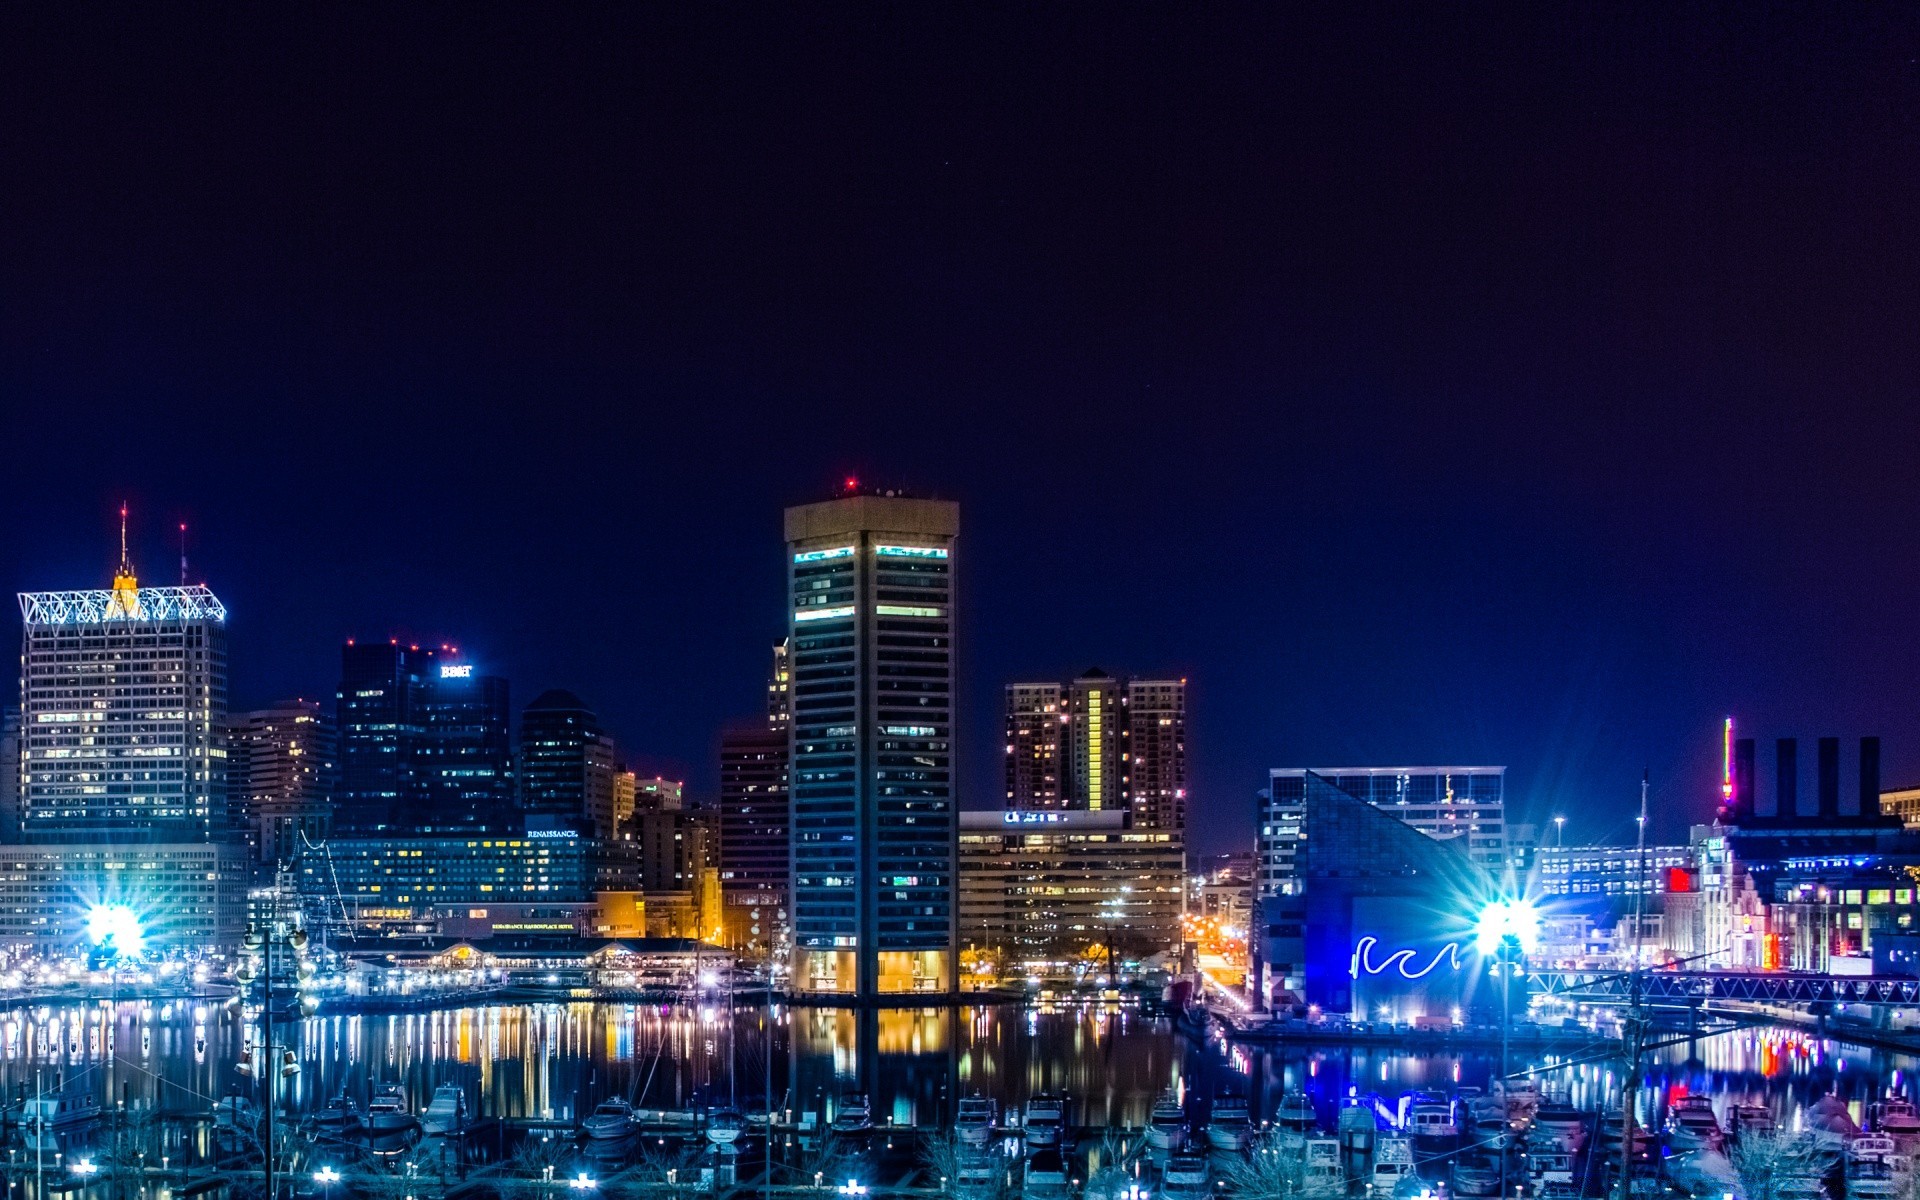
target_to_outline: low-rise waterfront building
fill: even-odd
[[[1181,935],[1184,847],[1178,830],[1134,827],[1130,811],[1118,810],[1014,810],[961,813],[960,829],[960,919],[962,952],[973,951],[972,962],[1002,963],[1007,974],[1053,973],[1089,956],[1103,962],[1109,946],[1121,957],[1138,959],[1178,946]]]

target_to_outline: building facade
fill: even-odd
[[[0,940],[58,952],[83,946],[87,914],[99,905],[124,904],[133,909],[155,949],[193,950],[231,946],[244,910],[246,852],[233,842],[227,779],[225,608],[206,586],[141,588],[128,558],[123,525],[121,562],[110,589],[20,594],[23,621],[18,718],[11,775],[17,831],[11,844],[0,846]]]
[[[792,986],[796,991],[873,999],[889,995],[949,993],[956,989],[956,798],[953,763],[957,504],[889,495],[853,495],[788,509],[785,518],[789,579],[792,692],[791,782]]]
[[[1281,768],[1270,770],[1269,788],[1263,793],[1259,840],[1259,889],[1262,896],[1297,894],[1299,887],[1299,859],[1309,775],[1382,811],[1435,840],[1452,843],[1465,860],[1493,872],[1504,871],[1507,861],[1504,827],[1504,766],[1463,767]]]
[[[596,714],[571,692],[550,689],[531,702],[522,713],[518,774],[524,815],[530,827],[572,829],[586,836],[604,840],[614,839],[619,821],[619,776],[612,739],[601,728]],[[630,813],[633,780],[628,776]]]
[[[1187,805],[1186,721],[1186,680],[1121,680],[1095,667],[1069,683],[1025,682],[1006,686],[1006,803],[1013,810],[1128,810],[1136,827],[1184,831]]]
[[[788,786],[789,733],[786,726],[769,723],[730,729],[722,733],[720,755],[719,862],[727,944],[740,952],[779,960],[787,953],[790,942],[788,910],[790,812]]]
[[[1608,845],[1577,845],[1535,848],[1533,877],[1542,893],[1552,896],[1621,898],[1637,895],[1656,896],[1669,892],[1676,871],[1684,875],[1692,869],[1695,855],[1692,847],[1685,845],[1656,845],[1644,847]]]
[[[1117,959],[1137,959],[1178,947],[1182,936],[1184,847],[1178,831],[1135,827],[1130,814],[1122,810],[1008,810],[960,814],[960,933],[962,949],[973,952],[974,970],[982,975],[1065,974],[1077,963],[1103,962],[1110,949]]]
[[[304,846],[326,841],[330,824],[330,789],[335,771],[336,741],[331,717],[319,701],[295,698],[274,706],[233,716],[227,723],[229,805],[245,839],[258,879],[270,875],[275,864],[292,858]]]
[[[514,775],[508,684],[502,677],[484,675],[449,650],[407,644],[347,642],[342,651],[342,680],[336,695],[339,779],[334,816],[335,833],[352,837],[464,835],[514,832],[523,827]]]

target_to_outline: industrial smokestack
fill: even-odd
[[[1876,737],[1863,737],[1860,742],[1859,759],[1859,813],[1865,822],[1877,821],[1881,817],[1880,796],[1880,739]]]
[[[1792,822],[1798,818],[1797,797],[1797,741],[1792,738],[1778,738],[1776,742],[1776,818],[1783,823]]]
[[[1817,777],[1818,799],[1817,818],[1822,824],[1831,825],[1839,823],[1839,739],[1835,737],[1822,737],[1817,740]]]

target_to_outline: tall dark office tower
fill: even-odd
[[[123,511],[122,556],[110,590],[22,593],[21,712],[20,824],[25,841],[186,843],[223,841],[231,834],[226,806],[225,758],[218,745],[226,715],[225,607],[205,586],[140,588],[127,554]]]
[[[550,690],[537,697],[522,713],[519,772],[523,811],[530,828],[568,829],[605,840],[615,837],[615,785],[618,772],[612,740],[600,727],[597,716],[569,691]]]
[[[1063,781],[1068,716],[1061,686],[1053,683],[1009,684],[1006,689],[1006,807],[1015,810],[1058,809],[1067,804]]]
[[[435,668],[431,651],[392,642],[364,644],[349,641],[342,649],[342,680],[336,695],[339,778],[333,814],[335,833],[358,838],[396,832],[406,823],[401,814],[417,814],[425,798],[424,783],[418,775],[419,750],[426,735],[426,706],[431,672]]]
[[[0,710],[0,844],[18,841],[20,830],[21,782],[20,761],[22,747],[20,717],[20,709],[9,704]]]
[[[471,664],[442,661],[426,693],[426,737],[422,745],[420,772],[427,787],[425,818],[416,824],[423,835],[475,833],[520,833],[525,827],[518,811],[513,767],[509,683],[503,677],[477,674]],[[611,809],[610,779],[606,804]]]
[[[1126,790],[1135,829],[1185,830],[1187,810],[1186,681],[1182,680],[1129,680],[1126,691]]]
[[[890,495],[847,494],[833,500],[790,508],[784,514],[789,566],[793,705],[791,756],[793,962],[791,988],[864,999],[915,993],[951,993],[955,987],[957,829],[953,764],[956,504]]]
[[[728,944],[743,952],[779,954],[788,943],[789,833],[789,733],[784,723],[775,724],[771,716],[767,723],[728,729],[721,734],[720,755],[719,863],[724,925]]]
[[[235,715],[227,725],[229,803],[255,863],[270,873],[274,864],[291,859],[304,844],[325,841],[329,828],[329,788],[333,775],[336,744],[332,720],[318,700],[292,699],[266,709]]]

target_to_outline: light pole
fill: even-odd
[[[278,1079],[295,1077],[300,1069],[296,1055],[290,1046],[276,1047],[273,1040],[275,993],[274,949],[277,942],[301,959],[308,940],[304,928],[286,929],[278,917],[278,886],[277,882],[268,930],[264,936],[257,929],[250,927],[242,943],[243,959],[235,972],[235,979],[248,988],[256,977],[252,956],[261,955],[261,967],[257,974],[263,989],[261,1055],[262,1067],[259,1082],[264,1092],[264,1130],[263,1161],[267,1200],[276,1200],[274,1114]],[[253,1076],[254,1070],[250,1054],[238,1069],[242,1075]],[[296,970],[303,973],[306,964],[301,960]],[[275,1059],[275,1050],[281,1050],[279,1061]]]
[[[1566,816],[1556,816],[1553,818],[1556,828],[1556,844],[1557,848],[1564,849],[1564,827],[1566,820]]]

